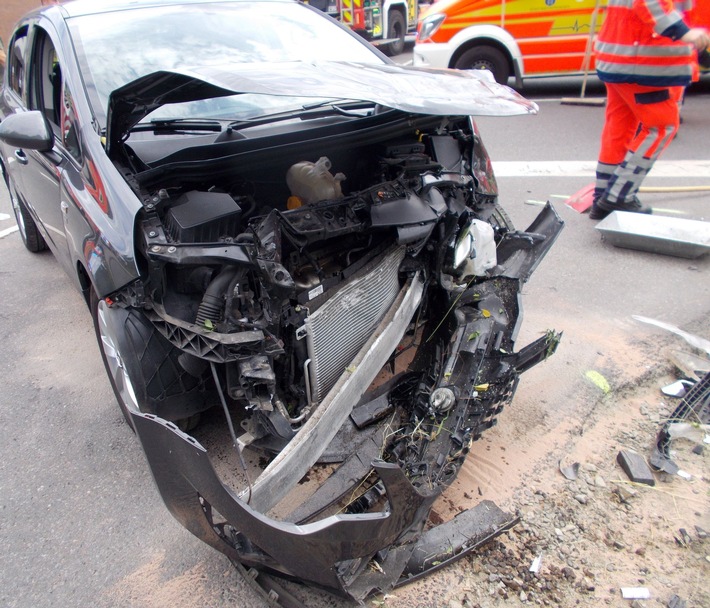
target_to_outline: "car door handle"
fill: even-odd
[[[60,203],[60,207],[63,214],[66,215],[68,214],[69,206],[65,201],[61,201]]]
[[[27,165],[28,163],[28,159],[23,150],[21,149],[16,149],[14,155],[16,159],[20,164]]]

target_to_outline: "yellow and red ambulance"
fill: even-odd
[[[506,83],[511,75],[520,86],[525,78],[580,74],[594,69],[591,37],[600,29],[606,9],[606,0],[440,0],[432,5],[420,18],[413,58],[414,66],[468,69],[489,69],[498,82]]]

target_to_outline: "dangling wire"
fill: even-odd
[[[230,434],[241,465],[248,485],[249,491],[248,498],[246,502],[250,504],[252,493],[252,486],[247,469],[234,429],[232,421],[217,373],[216,367],[214,363],[210,362],[212,374],[218,393],[227,422]]]

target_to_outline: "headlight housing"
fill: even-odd
[[[471,255],[473,252],[474,241],[471,232],[471,225],[469,222],[460,230],[453,247],[453,268],[457,269],[461,267]]]
[[[452,269],[457,276],[482,275],[497,264],[497,256],[494,230],[490,224],[480,219],[471,219],[459,229],[458,233],[450,246],[450,254],[449,258]]]
[[[438,13],[427,16],[423,19],[420,24],[417,36],[417,41],[421,42],[426,40],[435,34],[443,23],[446,17],[445,14]]]

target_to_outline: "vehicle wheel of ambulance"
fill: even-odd
[[[407,30],[405,18],[401,12],[394,10],[389,13],[387,38],[395,38],[397,40],[383,47],[383,52],[389,56],[394,56],[402,53],[404,49],[406,32]]]
[[[483,69],[492,72],[495,80],[499,83],[506,84],[510,76],[510,69],[508,61],[503,52],[491,46],[485,45],[481,45],[470,48],[459,57],[454,66],[457,69]]]

